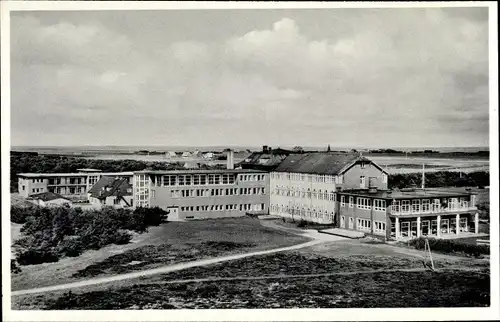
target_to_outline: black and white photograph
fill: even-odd
[[[104,319],[90,313],[115,312],[125,318],[147,319],[157,313],[164,319],[198,318],[220,320],[224,312],[247,312],[233,319],[311,320],[346,319],[361,308],[361,319],[499,319],[498,90],[497,6],[494,2],[406,3],[300,3],[174,2],[168,3],[84,1],[67,2],[5,1],[2,5],[2,297],[6,320]],[[450,313],[412,314],[428,308],[445,310]]]

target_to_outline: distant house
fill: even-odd
[[[188,169],[198,169],[200,168],[200,164],[196,162],[185,162],[183,166],[183,168]]]
[[[263,146],[262,151],[258,152],[254,152],[241,161],[237,166],[243,169],[251,169],[256,170],[271,171],[275,169],[287,156],[291,154],[295,154],[296,152],[288,150],[280,149],[273,149],[267,146]]]
[[[187,151],[182,153],[182,157],[188,158],[186,157],[191,157],[192,154],[190,154],[192,153]]]
[[[205,152],[204,154],[203,152],[202,158],[207,159],[213,159],[214,157],[214,153],[212,152]]]
[[[30,196],[27,200],[31,201],[35,204],[43,207],[58,206],[67,205],[71,205],[71,201],[68,199],[56,193],[50,192],[44,192],[42,193],[34,194]]]
[[[91,204],[98,204],[103,206],[126,207],[133,207],[133,195],[132,186],[126,178],[110,177],[103,177],[88,191],[88,199]]]
[[[167,151],[169,152],[165,152],[167,153],[165,154],[167,158],[174,158],[178,155],[175,154],[177,153],[173,151]]]

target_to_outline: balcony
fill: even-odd
[[[410,215],[431,214],[435,214],[457,212],[461,212],[474,211],[478,208],[470,205],[469,202],[460,202],[458,203],[451,203],[446,206],[439,205],[435,204],[423,205],[393,205],[389,206],[389,214],[394,215]]]

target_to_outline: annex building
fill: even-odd
[[[72,200],[86,200],[88,191],[98,182],[101,177],[118,177],[127,179],[130,183],[134,172],[127,172],[105,173],[100,170],[94,169],[78,169],[76,173],[22,173],[18,174],[18,189],[19,195],[25,198],[37,194],[45,192],[50,192],[55,193]]]

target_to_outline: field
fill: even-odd
[[[460,307],[489,305],[489,265],[487,260],[472,259],[436,254],[435,259],[436,272],[425,269],[420,252],[381,244],[367,244],[358,240],[334,241],[299,250],[248,258],[160,275],[122,282],[118,285],[113,283],[73,290],[71,293],[62,291],[40,295],[19,296],[13,299],[14,308],[21,309],[188,309],[216,308],[292,308],[383,307]]]
[[[370,155],[369,158],[385,169],[391,174],[404,173],[410,173],[421,172],[423,163],[425,166],[425,172],[444,171],[460,171],[464,172],[485,171],[489,171],[489,160],[486,158],[473,157],[467,158],[450,158],[428,157],[410,157],[406,158],[405,156],[382,156]]]
[[[261,226],[259,220],[243,218],[184,222],[170,222],[159,227],[152,227],[148,233],[136,235],[130,244],[124,245],[111,245],[96,251],[88,251],[75,258],[65,258],[55,263],[48,263],[36,265],[23,266],[21,273],[12,276],[12,289],[16,290],[46,286],[71,282],[98,275],[106,275],[156,267],[191,260],[209,257],[217,257],[221,255],[283,247],[301,243],[309,240],[303,237]]]

